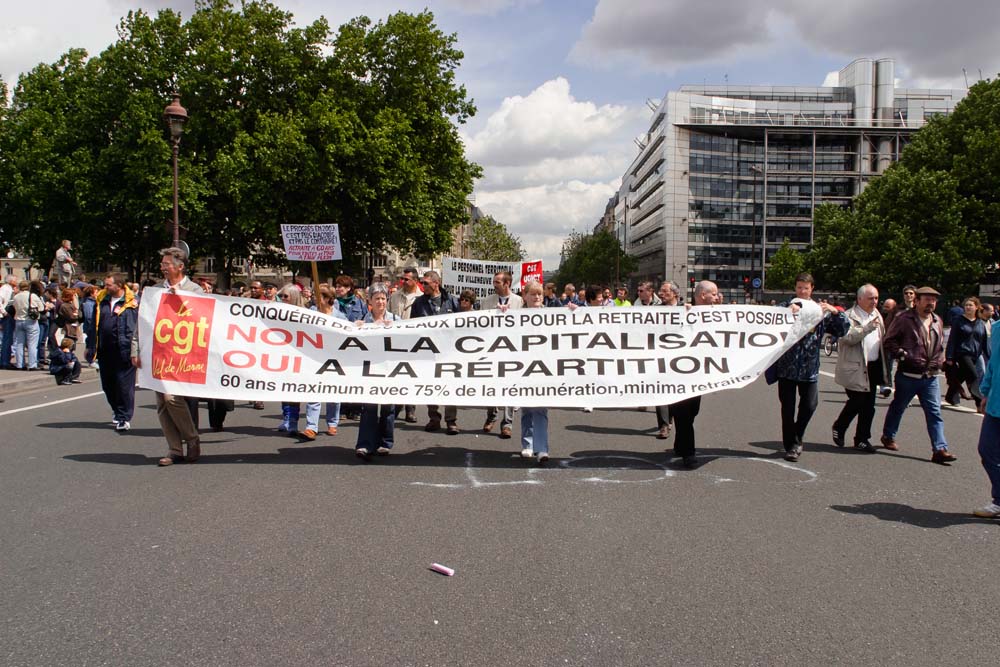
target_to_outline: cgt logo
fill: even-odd
[[[163,294],[157,311],[153,334],[152,363],[152,376],[157,379],[195,384],[206,384],[210,334],[215,305],[214,299],[180,293],[176,294]]]

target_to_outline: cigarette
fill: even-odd
[[[430,569],[434,571],[442,574],[446,576],[452,576],[455,574],[455,570],[453,569],[437,563],[431,563]]]

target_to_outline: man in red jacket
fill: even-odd
[[[884,346],[887,356],[897,359],[897,371],[895,377],[895,394],[885,417],[881,442],[886,449],[897,450],[898,445],[895,439],[903,413],[914,396],[918,396],[924,413],[932,446],[932,462],[945,465],[958,459],[949,452],[945,438],[940,406],[941,398],[939,375],[945,360],[944,338],[942,320],[934,313],[940,293],[930,287],[921,287],[915,291],[915,307],[897,314],[885,336]]]

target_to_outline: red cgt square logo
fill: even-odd
[[[184,293],[172,294],[163,294],[155,319],[152,354],[152,376],[157,379],[205,385],[207,375],[210,333],[216,300]]]

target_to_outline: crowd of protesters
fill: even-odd
[[[931,287],[905,286],[899,302],[888,298],[880,306],[877,286],[861,285],[850,309],[832,299],[819,299],[823,319],[765,372],[768,383],[776,383],[784,457],[794,463],[803,453],[806,431],[817,406],[821,343],[827,335],[839,340],[835,381],[845,389],[846,401],[831,428],[831,441],[845,448],[850,427],[854,424],[853,448],[868,453],[878,451],[872,436],[877,396],[891,398],[877,443],[886,450],[898,451],[897,431],[912,398],[919,397],[931,446],[931,462],[947,465],[958,459],[948,448],[941,416],[942,374],[948,383],[943,398],[953,406],[970,399],[985,418],[978,450],[993,485],[993,502],[975,514],[1000,519],[1000,391],[990,394],[998,369],[996,337],[991,334],[998,310],[974,296],[955,303],[943,318],[937,313],[940,294]],[[0,367],[35,371],[47,366],[59,384],[78,383],[82,363],[98,368],[116,431],[129,431],[134,407],[135,371],[139,364],[137,310],[141,287],[110,274],[97,286],[76,275],[66,241],[57,262],[57,280],[47,283],[6,278],[0,292],[3,331]],[[406,268],[397,284],[375,283],[361,290],[349,275],[336,276],[331,285],[275,284],[255,280],[228,290],[215,289],[209,278],[188,279],[186,254],[175,247],[161,250],[163,280],[146,283],[178,291],[204,292],[286,303],[291,306],[316,310],[367,327],[390,327],[394,321],[466,311],[553,307],[625,307],[676,306],[685,304],[680,288],[672,282],[640,282],[632,299],[625,287],[563,285],[529,283],[517,294],[509,272],[494,275],[492,293],[480,300],[472,289],[449,295],[437,272]],[[283,402],[278,430],[311,442],[321,433],[336,437],[341,418],[360,420],[354,452],[363,459],[391,454],[396,418],[418,422],[415,405],[306,403],[304,427],[300,430],[301,405]],[[157,414],[169,446],[168,455],[158,460],[161,467],[199,459],[198,398],[157,394]],[[668,439],[674,426],[674,453],[684,467],[696,468],[695,425],[701,397],[694,397],[666,406],[655,406],[657,439]],[[543,464],[549,459],[548,414],[544,406],[521,409],[520,455]],[[460,434],[456,406],[429,405],[424,431]],[[501,439],[513,438],[514,408],[488,405],[481,431],[489,434],[498,426]],[[714,283],[703,281],[694,286],[690,308],[709,307],[723,302]],[[794,298],[782,304],[796,310],[813,297],[814,280],[808,273],[797,277]],[[208,400],[209,427],[223,431],[226,414],[236,408],[231,400]],[[78,357],[77,341],[84,340],[82,360]],[[264,403],[252,402],[251,407],[264,410]],[[325,430],[319,426],[325,408]]]

